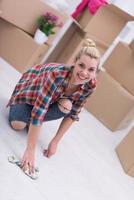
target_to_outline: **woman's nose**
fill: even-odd
[[[90,74],[89,73],[87,70],[83,70],[82,73],[82,74],[86,76]]]

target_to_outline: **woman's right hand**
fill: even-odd
[[[21,167],[23,171],[24,171],[28,170],[30,174],[34,173],[35,169],[35,154],[34,150],[30,149],[26,149],[21,160]]]

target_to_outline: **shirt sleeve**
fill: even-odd
[[[34,125],[41,125],[48,110],[50,102],[52,98],[57,87],[57,80],[54,74],[53,73],[49,73],[49,75],[48,75],[46,80],[44,81],[43,85],[39,91],[38,96],[36,100],[33,108],[31,114],[31,123]]]
[[[78,116],[81,111],[81,110],[85,104],[87,100],[87,99],[93,92],[94,91],[91,92],[88,94],[81,97],[80,98],[79,100],[75,101],[74,100],[73,106],[71,112],[65,117],[70,117],[75,121],[79,121],[79,116]]]

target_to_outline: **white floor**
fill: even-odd
[[[20,158],[24,150],[26,142],[27,136],[26,132],[22,132],[19,134],[11,129],[7,122],[8,111],[5,107],[14,87],[20,76],[18,72],[3,60],[0,58],[0,139],[0,200],[26,200],[30,199],[35,200],[76,200],[74,199],[81,200],[120,200],[134,200],[134,178],[128,176],[124,172],[115,152],[115,148],[117,145],[127,133],[131,127],[121,131],[114,132],[114,133],[109,130],[84,109],[81,114],[79,123],[76,122],[71,128],[60,143],[57,154],[50,159],[44,158],[41,153],[43,148],[47,146],[50,140],[55,133],[60,121],[47,122],[44,126],[43,131],[40,137],[37,149],[37,163],[40,169],[40,176],[38,180],[34,181],[22,173],[20,169],[8,162],[7,157],[10,155],[15,155]]]
[[[9,65],[4,60],[0,59],[0,200],[26,200],[30,199],[35,200],[87,200],[134,200],[134,179],[125,174],[115,152],[115,148],[130,129],[132,125],[125,129],[114,133],[109,130],[89,113],[84,108],[80,115],[80,122],[73,125],[60,143],[57,154],[50,159],[44,158],[41,153],[43,148],[47,146],[50,140],[55,133],[60,121],[47,122],[44,126],[38,145],[36,154],[38,167],[40,168],[40,176],[38,180],[34,181],[22,173],[20,169],[8,162],[7,157],[10,155],[15,155],[20,158],[24,150],[27,138],[27,132],[22,132],[19,134],[11,129],[7,121],[8,109],[6,109],[6,105],[14,87],[21,75]],[[121,0],[110,0],[132,14],[134,13],[133,0],[130,0],[123,4]],[[130,41],[133,36],[133,31],[131,35],[127,35],[126,39]],[[63,0],[55,2],[63,3]]]

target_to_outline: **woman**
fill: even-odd
[[[14,91],[8,104],[10,106],[9,119],[12,128],[16,130],[21,130],[28,126],[28,136],[27,145],[25,151],[21,160],[21,165],[22,169],[29,168],[29,173],[33,173],[35,168],[35,151],[39,135],[43,122],[46,121],[58,119],[64,117],[54,138],[50,142],[47,150],[44,150],[44,156],[50,157],[56,153],[57,146],[62,137],[74,121],[79,119],[78,116],[87,98],[95,90],[96,84],[96,74],[98,70],[100,59],[100,54],[92,40],[87,39],[78,53],[75,58],[73,66],[66,66],[62,64],[53,63],[45,64],[38,65],[31,68],[26,72],[22,76],[20,80],[16,86]]]

